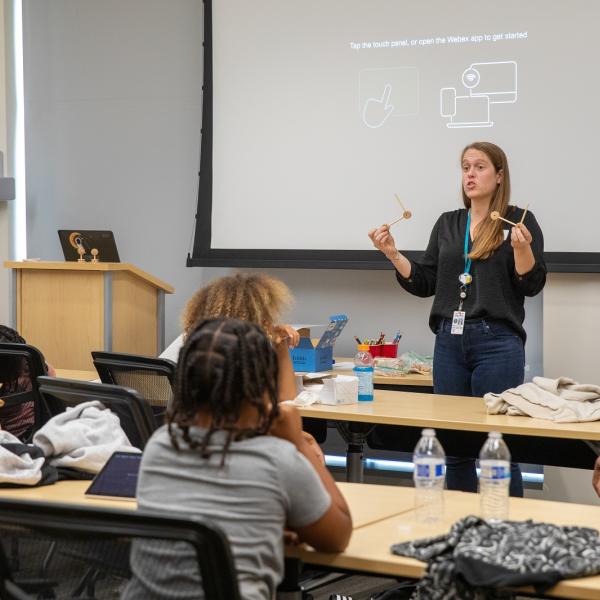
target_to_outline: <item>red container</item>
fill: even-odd
[[[383,344],[378,344],[376,345],[370,345],[369,347],[369,351],[371,355],[373,358],[382,356],[382,352]]]
[[[397,358],[398,347],[398,343],[385,343],[380,345],[379,346],[380,350],[380,354],[378,356],[389,358]]]
[[[378,357],[395,358],[397,357],[398,347],[398,343],[385,343],[383,344],[379,344],[369,345],[369,351],[372,357],[374,358]]]

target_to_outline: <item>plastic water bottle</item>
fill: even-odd
[[[480,462],[480,486],[481,508],[482,517],[487,520],[492,521],[504,520],[508,518],[508,508],[509,488],[511,475],[510,466],[510,454],[500,432],[490,432],[481,450],[479,458]]]
[[[422,436],[416,446],[413,454],[414,472],[413,476],[415,485],[415,505],[417,519],[422,522],[435,522],[443,517],[443,493],[445,477],[445,453],[437,437],[434,429],[422,429]]]
[[[354,358],[355,365],[353,370],[358,379],[358,401],[372,401],[374,398],[373,389],[373,376],[374,370],[373,363],[373,358],[369,351],[369,345],[361,343],[358,347],[358,351]]]

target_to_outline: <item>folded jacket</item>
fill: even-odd
[[[119,418],[98,401],[91,401],[67,408],[65,412],[55,416],[49,421],[34,435],[33,443],[41,448],[45,456],[52,458],[51,464],[56,467],[69,467],[93,473],[97,473],[115,451],[140,452],[131,445],[120,425]]]
[[[541,377],[534,377],[532,381],[507,390],[499,394],[487,393],[484,397],[488,414],[505,414],[517,416],[521,415],[550,420],[557,422],[579,422],[600,420],[600,386],[592,384],[580,384],[570,378],[564,377],[553,379]]]
[[[34,446],[21,443],[19,439],[7,431],[0,431],[0,487],[31,486],[43,485],[54,483],[57,479],[57,470],[47,464],[46,458],[40,448]]]

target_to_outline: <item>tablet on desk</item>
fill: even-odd
[[[113,453],[102,469],[95,477],[85,493],[86,497],[123,500],[135,500],[137,482],[142,454],[117,451]]]

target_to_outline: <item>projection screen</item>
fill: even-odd
[[[205,3],[205,58],[202,152],[194,250],[188,265],[207,265],[387,268],[385,259],[372,249],[367,230],[396,219],[403,213],[395,194],[414,216],[393,226],[398,247],[412,254],[424,250],[432,227],[440,213],[461,207],[459,158],[463,147],[474,140],[486,140],[499,144],[508,154],[512,181],[512,204],[528,205],[543,229],[549,268],[560,271],[600,271],[600,201],[596,198],[598,110],[600,87],[598,74],[600,3],[578,0],[567,3],[542,0],[514,0],[477,2],[434,0],[303,0],[221,0]]]

